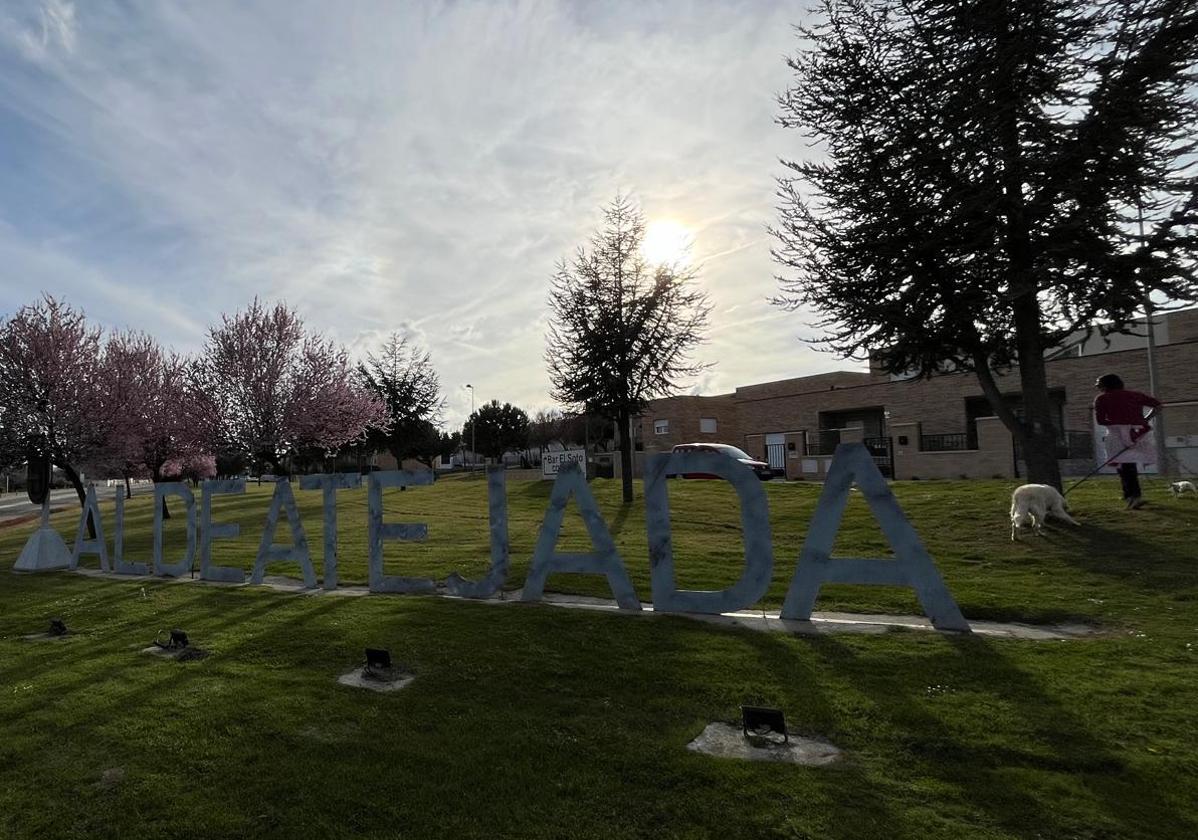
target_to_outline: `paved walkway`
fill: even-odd
[[[0,527],[35,520],[40,513],[40,506],[31,503],[26,492],[22,490],[0,494]],[[51,515],[73,508],[77,513],[81,509],[77,494],[72,487],[51,490]],[[133,483],[132,490],[134,496],[151,493],[154,485]],[[115,491],[116,487],[102,487],[97,483],[97,491],[102,501],[109,501]]]
[[[25,491],[13,491],[0,495],[0,523],[12,520],[24,520],[32,516],[36,516],[40,511],[40,506],[33,505],[29,500]],[[73,488],[51,490],[51,509],[53,513],[64,509],[72,503],[78,504],[77,496]]]
[[[583,596],[571,596],[546,593],[542,603],[559,608],[592,610],[633,618],[643,618],[666,615],[725,626],[741,627],[759,631],[806,635],[845,634],[880,634],[898,630],[958,635],[955,631],[937,631],[924,616],[815,612],[810,621],[782,620],[776,612],[754,610],[712,615],[688,613],[654,613],[652,604],[643,604],[641,612],[620,610],[614,601]],[[970,620],[974,634],[987,637],[1032,640],[1060,640],[1092,637],[1104,633],[1100,628],[1080,624],[1046,625]],[[358,597],[372,594],[365,586],[341,586],[334,590],[306,589],[301,581],[281,576],[267,576],[259,588],[281,593],[300,594],[310,597]],[[146,581],[146,577],[102,572],[91,568],[81,568],[73,572],[61,572],[137,583]],[[154,580],[182,584],[194,583],[222,587],[250,587],[250,583],[233,584],[203,581],[198,578],[150,578]],[[519,589],[476,602],[497,605],[522,604]],[[431,596],[400,595],[391,597],[439,597],[454,600],[470,600],[439,593]]]

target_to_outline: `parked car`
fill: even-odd
[[[701,452],[715,452],[738,461],[751,469],[761,481],[773,479],[773,471],[767,463],[751,458],[748,454],[736,447],[727,444],[713,443],[688,443],[673,446],[672,452],[696,451]],[[719,477],[713,474],[701,473],[685,473],[680,478],[697,479],[713,479]]]

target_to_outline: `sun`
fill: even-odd
[[[674,220],[662,219],[648,222],[641,248],[644,259],[652,265],[688,265],[692,257],[691,253],[694,237],[686,226]]]

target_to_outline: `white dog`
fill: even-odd
[[[1011,522],[1011,538],[1013,542],[1020,529],[1031,527],[1035,534],[1040,535],[1042,526],[1048,515],[1053,515],[1074,525],[1080,524],[1069,515],[1066,502],[1061,493],[1051,486],[1039,484],[1029,484],[1018,487],[1013,493],[1010,512]]]
[[[1192,481],[1186,480],[1180,480],[1170,484],[1171,493],[1176,497],[1187,492],[1198,494],[1198,489]]]

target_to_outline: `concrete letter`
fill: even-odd
[[[524,585],[522,601],[536,601],[541,599],[545,582],[551,572],[604,574],[620,608],[628,610],[641,610],[640,602],[611,536],[578,464],[573,461],[561,464],[552,489],[549,504],[538,538],[531,567]],[[586,554],[563,554],[553,552],[559,536],[566,505],[571,495],[575,496],[579,510],[596,551]]]
[[[837,447],[781,612],[783,619],[809,620],[821,586],[825,583],[903,586],[913,588],[926,614],[936,628],[969,632],[970,628],[914,529],[906,518],[867,449],[861,443],[844,443]],[[855,558],[831,559],[831,552],[854,479],[895,553],[895,559]]]
[[[148,574],[148,568],[146,563],[130,563],[125,561],[123,555],[124,506],[125,502],[124,488],[118,488],[115,497],[115,520],[113,554],[113,567],[115,572],[119,574],[125,574],[144,575]]]
[[[267,565],[272,562],[295,562],[300,566],[306,588],[315,588],[317,584],[315,573],[311,563],[306,536],[289,482],[285,477],[276,481],[275,488],[258,551],[251,579],[254,584],[262,583]],[[277,546],[272,543],[281,509],[286,512],[292,539],[291,546]]]
[[[336,542],[337,544],[337,531],[336,490],[361,487],[361,475],[357,473],[335,473],[329,474],[303,475],[300,479],[300,487],[304,490],[322,490],[323,518],[323,588],[327,590],[337,589],[338,582]]]
[[[211,557],[213,540],[223,538],[235,538],[240,535],[240,523],[212,523],[212,496],[219,494],[243,494],[245,490],[245,481],[241,479],[235,480],[206,480],[202,483],[200,529],[200,576],[203,580],[240,583],[244,582],[245,574],[242,569],[234,567],[213,566]]]
[[[183,482],[164,482],[155,484],[154,491],[153,558],[155,574],[172,577],[179,577],[189,572],[193,566],[196,549],[196,517],[194,496],[189,488]],[[186,504],[187,534],[187,547],[184,559],[175,564],[167,565],[163,559],[163,531],[162,500],[169,495],[180,496]]]
[[[86,492],[85,502],[79,521],[72,553],[68,568],[73,570],[77,568],[80,555],[86,553],[99,555],[101,571],[109,571],[108,557],[104,533],[94,483],[89,483]],[[96,537],[92,540],[85,540],[87,520],[90,512],[95,529]]]
[[[760,481],[752,471],[733,459],[719,453],[699,451],[657,454],[648,459],[645,475],[646,522],[648,534],[654,611],[716,614],[750,608],[765,594],[769,586],[773,563],[768,503]],[[721,476],[731,483],[740,500],[745,566],[739,580],[728,589],[715,591],[677,590],[674,569],[667,481],[667,476],[685,473],[706,473]]]
[[[424,540],[427,536],[427,525],[423,523],[383,523],[383,489],[387,487],[403,487],[433,484],[432,472],[423,471],[397,470],[370,473],[368,485],[369,589],[373,592],[402,593],[431,593],[436,591],[435,583],[430,579],[385,575],[383,567],[383,540]]]
[[[453,596],[486,599],[499,591],[506,579],[509,567],[510,547],[508,535],[508,527],[505,468],[501,466],[487,466],[491,567],[484,579],[476,582],[468,581],[455,571],[446,580],[447,591]]]

